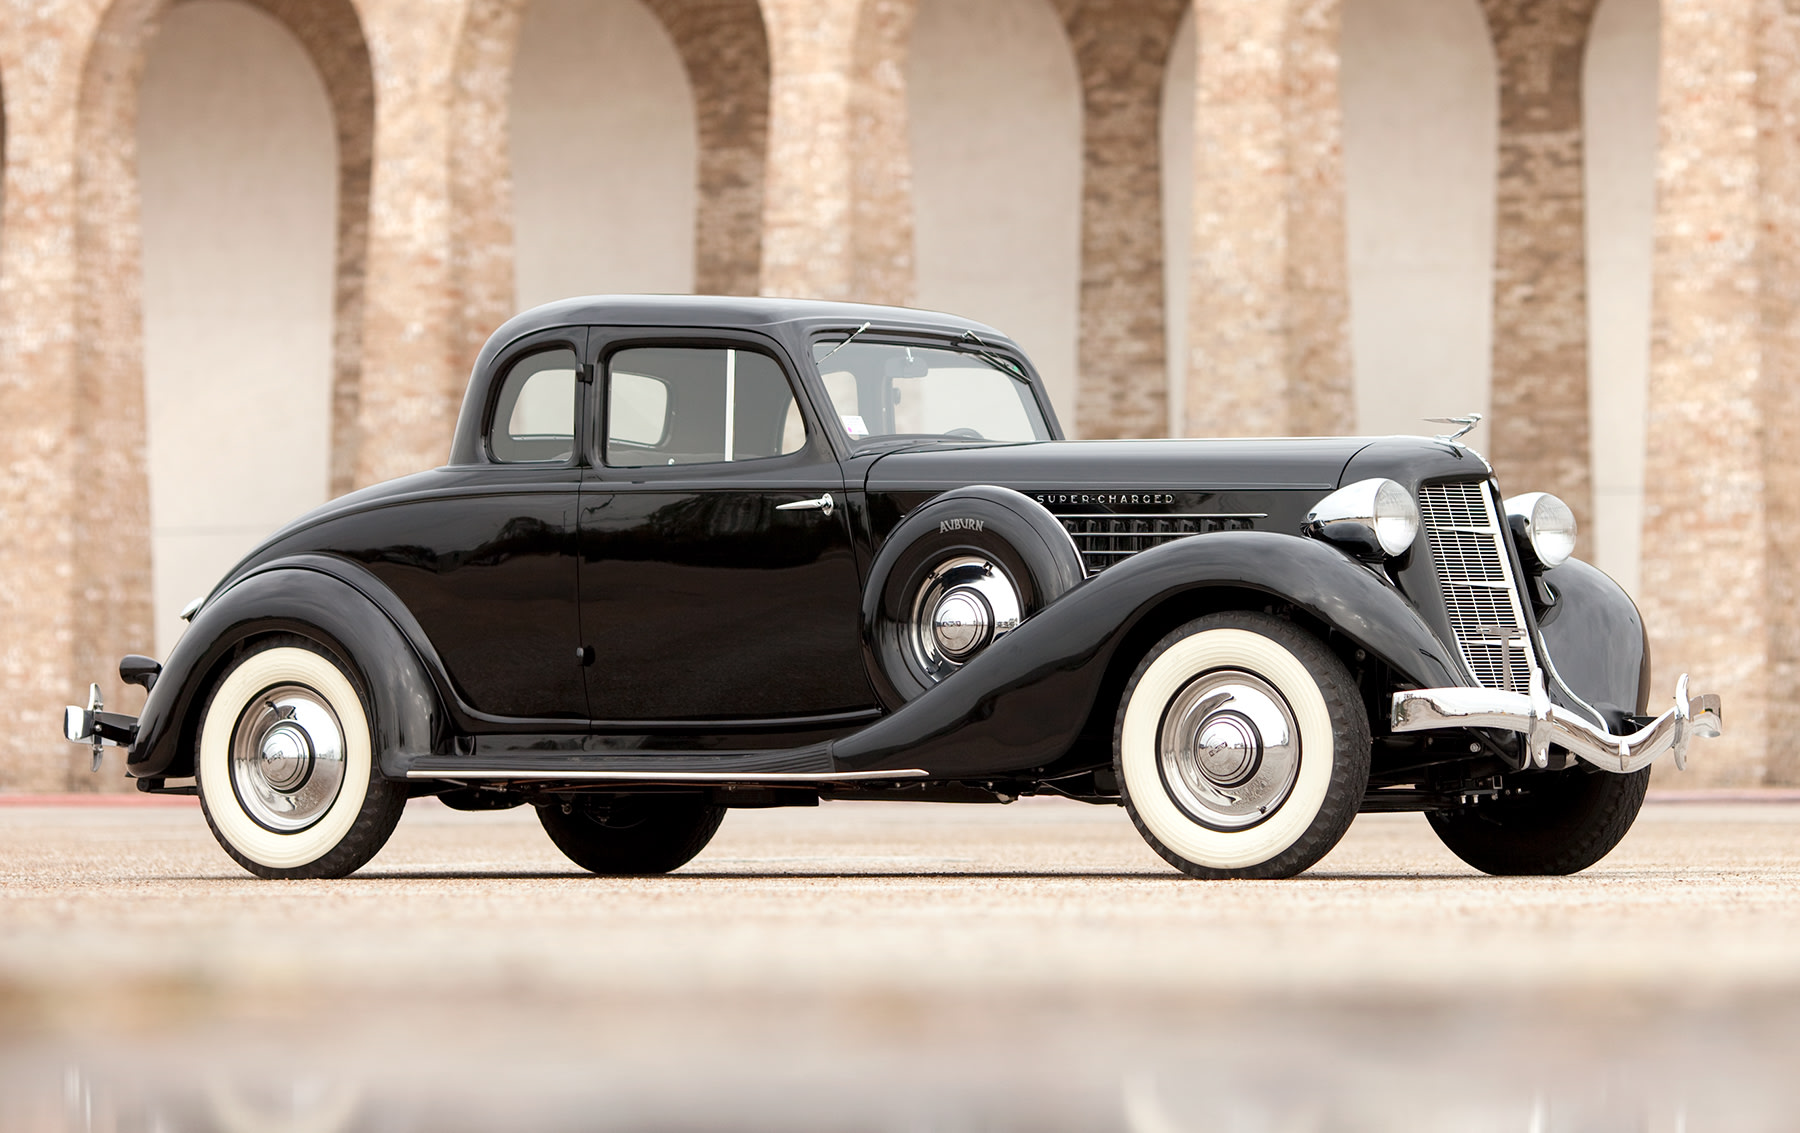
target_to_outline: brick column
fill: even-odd
[[[109,546],[80,546],[71,515],[94,502],[78,489],[77,420],[94,409],[78,398],[76,190],[79,97],[83,67],[102,5],[89,2],[13,9],[0,26],[0,58],[6,119],[4,208],[0,220],[0,422],[0,600],[0,701],[6,705],[7,725],[0,732],[0,789],[46,791],[90,788],[99,782],[86,774],[86,753],[60,740],[60,708],[101,673],[86,674],[75,657],[80,556],[105,556]],[[140,698],[116,701],[124,711],[136,711]]]
[[[492,332],[514,312],[515,292],[512,190],[509,137],[509,101],[512,71],[525,5],[524,0],[467,0],[448,96],[455,128],[450,137],[449,204],[450,255],[449,298],[453,322],[450,366],[465,381],[479,352]]]
[[[912,215],[903,61],[915,0],[763,0],[771,63],[769,146],[763,225],[762,294],[903,303],[911,299],[913,284]]]
[[[646,0],[670,34],[682,58],[695,101],[698,147],[695,289],[697,293],[749,295],[757,293],[761,256],[761,231],[768,132],[770,62],[762,12],[755,0]]]
[[[451,139],[459,127],[451,121],[452,71],[464,9],[463,0],[363,0],[363,22],[374,67],[375,92],[374,163],[377,172],[372,185],[366,274],[364,375],[360,395],[355,483],[367,484],[438,465],[445,461],[466,380],[451,281]]]
[[[1653,711],[1662,708],[1678,674],[1690,671],[1697,688],[1724,694],[1726,737],[1697,746],[1692,772],[1676,780],[1682,785],[1755,784],[1766,778],[1771,671],[1769,534],[1763,446],[1763,401],[1768,377],[1761,308],[1766,252],[1759,184],[1756,0],[1663,0],[1659,106],[1661,129],[1653,284],[1653,319],[1641,605],[1656,654]]]
[[[1548,490],[1568,501],[1584,531],[1592,527],[1590,462],[1581,79],[1587,35],[1598,0],[1482,0],[1495,48],[1500,89],[1500,110],[1490,455],[1506,491]]]
[[[1062,0],[1061,7],[1080,71],[1083,91],[1084,152],[1078,402],[1076,415],[1083,436],[1093,438],[1162,436],[1167,429],[1160,145],[1159,122],[1164,74],[1171,45],[1188,0]]]
[[[1784,725],[1800,697],[1800,4],[1759,0],[1758,124],[1763,254],[1761,301],[1762,313],[1764,502],[1767,537],[1768,594],[1765,607],[1770,645],[1770,706],[1765,783],[1800,786],[1800,736]],[[1660,461],[1650,462],[1651,478],[1660,474]]]
[[[1196,0],[1197,37],[1193,251],[1190,289],[1188,383],[1185,435],[1259,435],[1342,432],[1354,425],[1350,359],[1337,42],[1338,0]]]

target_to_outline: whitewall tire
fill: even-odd
[[[1125,802],[1140,833],[1161,856],[1190,876],[1206,878],[1270,878],[1292,876],[1312,866],[1340,840],[1357,812],[1367,785],[1371,752],[1370,727],[1358,687],[1341,660],[1309,633],[1286,620],[1259,613],[1226,612],[1194,620],[1164,637],[1140,662],[1122,698],[1115,729],[1115,769]]]
[[[396,825],[405,802],[404,787],[381,778],[374,759],[369,718],[362,696],[344,669],[315,642],[286,635],[253,645],[228,668],[208,698],[199,727],[196,778],[206,819],[223,849],[250,872],[269,878],[333,878],[353,873],[377,853]]]

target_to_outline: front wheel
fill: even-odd
[[[403,786],[382,778],[374,762],[370,723],[361,695],[343,667],[314,641],[284,636],[259,643],[236,660],[213,689],[202,715],[195,775],[204,815],[213,833],[228,854],[251,873],[267,878],[311,879],[344,877],[368,862],[385,843],[398,822],[407,799]]]
[[[578,795],[538,806],[540,821],[552,841],[572,862],[591,872],[604,875],[643,875],[667,873],[688,862],[706,846],[722,822],[725,808],[708,805],[697,795],[646,794],[610,796]]]
[[[1341,839],[1359,809],[1369,775],[1372,736],[1359,688],[1342,662],[1310,634],[1289,622],[1265,614],[1229,612],[1198,618],[1164,637],[1140,662],[1122,698],[1115,729],[1115,769],[1128,810],[1139,831],[1163,858],[1188,875],[1206,879],[1290,877],[1314,865]]]
[[[1579,769],[1520,776],[1525,792],[1460,810],[1428,814],[1429,823],[1447,848],[1472,867],[1493,875],[1551,876],[1572,874],[1595,864],[1615,847],[1629,831],[1645,799],[1651,770],[1647,768],[1625,775]]]

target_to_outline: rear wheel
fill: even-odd
[[[659,874],[670,872],[692,859],[707,845],[723,820],[724,808],[708,805],[697,795],[648,794],[611,796],[578,795],[539,806],[539,819],[552,841],[572,862],[591,872],[608,875]]]
[[[202,714],[195,776],[205,816],[218,842],[234,860],[256,875],[268,878],[334,878],[348,875],[368,862],[383,846],[397,824],[406,802],[404,787],[381,777],[373,757],[370,722],[362,697],[345,668],[319,644],[293,635],[263,641],[239,657],[215,686]]]
[[[1371,753],[1370,725],[1357,686],[1342,662],[1315,638],[1292,623],[1265,614],[1229,612],[1202,617],[1165,636],[1139,664],[1122,699],[1115,731],[1115,768],[1127,807],[1140,833],[1163,858],[1190,876],[1212,879],[1289,877],[1314,865],[1341,839],[1359,808],[1367,784]]]
[[[1473,868],[1495,875],[1566,875],[1581,871],[1602,859],[1621,841],[1634,822],[1646,795],[1651,768],[1625,775],[1578,769],[1530,776],[1528,792],[1456,811],[1430,813],[1427,819],[1445,846]]]

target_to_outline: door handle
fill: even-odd
[[[818,510],[828,519],[833,513],[835,505],[831,493],[826,493],[816,499],[801,500],[780,505],[774,510],[785,511]]]

